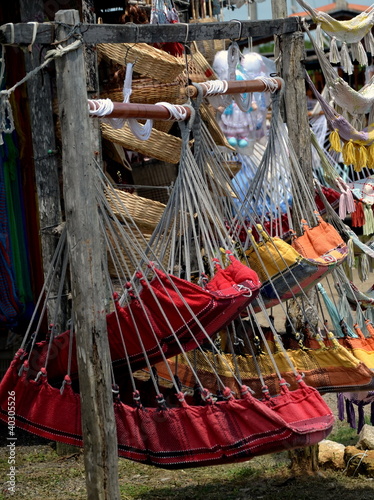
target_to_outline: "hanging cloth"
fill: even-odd
[[[317,389],[321,392],[335,392],[355,388],[364,390],[372,385],[373,373],[364,363],[360,361],[347,349],[339,344],[324,345],[322,341],[320,346],[315,349],[287,349],[287,353],[298,372],[303,373],[303,379],[306,384]],[[236,382],[232,374],[235,368],[239,371],[243,384],[248,385],[253,390],[256,397],[261,397],[263,390],[263,381],[259,378],[256,367],[256,363],[271,394],[279,393],[279,380],[271,360],[265,352],[258,354],[255,359],[251,354],[236,355],[228,353],[222,353],[218,354],[207,351],[203,354],[199,351],[191,351],[187,355],[199,378],[205,387],[216,390],[216,372],[221,380],[229,389],[236,390]],[[179,379],[184,386],[193,388],[195,384],[195,375],[185,360],[180,355],[177,360],[173,358],[168,360],[172,372],[177,374]],[[297,384],[284,353],[278,350],[272,354],[276,364],[282,376],[292,391],[296,388]],[[158,375],[167,381],[170,377],[163,363],[158,363],[157,368]]]
[[[5,326],[11,326],[15,324],[19,315],[22,311],[23,306],[20,300],[16,285],[14,265],[12,258],[12,253],[10,237],[10,230],[6,192],[6,185],[5,178],[9,173],[6,174],[5,170],[8,158],[7,144],[11,145],[6,135],[4,144],[1,146],[0,157],[0,325]]]
[[[346,414],[347,422],[350,424],[351,428],[357,428],[357,433],[360,433],[365,423],[364,407],[368,405],[371,407],[370,418],[371,425],[374,425],[374,392],[372,391],[366,393],[342,393],[338,394],[338,400],[339,420],[344,421],[344,406],[346,409]],[[358,410],[358,423],[357,423],[354,406],[356,406]]]
[[[374,54],[374,39],[371,33],[371,30],[374,24],[374,4],[352,19],[345,21],[339,21],[335,19],[327,13],[315,9],[303,0],[297,0],[300,5],[309,13],[313,20],[317,25],[317,38],[322,49],[323,47],[323,40],[321,34],[321,29],[330,36],[331,40],[330,45],[330,55],[331,61],[336,63],[341,62],[343,68],[348,74],[352,74],[353,70],[352,62],[349,53],[348,45],[351,45],[352,59],[357,61],[362,65],[368,65],[366,51]],[[340,54],[338,53],[337,41],[341,42],[342,46]],[[365,37],[366,52],[361,42]]]
[[[336,112],[322,96],[315,87],[307,72],[306,71],[305,76],[308,83],[319,102],[324,112],[330,128],[333,131],[330,136],[331,147],[337,152],[342,151],[344,163],[348,165],[352,164],[357,172],[361,171],[365,167],[374,168],[374,131],[372,123],[367,129],[360,131],[356,130],[344,117]],[[343,140],[344,146],[340,145]]]
[[[208,285],[206,291],[197,285],[173,276],[168,276],[160,270],[154,269],[155,277],[149,282],[141,278],[142,288],[138,296],[134,296],[126,306],[122,307],[117,297],[115,304],[117,310],[107,315],[108,338],[113,365],[117,367],[126,365],[128,358],[134,371],[145,366],[145,353],[152,364],[160,360],[162,350],[164,356],[170,357],[179,353],[182,345],[185,352],[192,349],[232,321],[258,295],[260,284],[256,273],[231,256],[231,264],[225,269],[219,270]],[[57,361],[53,359],[48,369],[50,379],[63,379],[68,365],[70,330],[55,337],[52,342],[44,341],[37,344],[29,364],[37,371],[45,366],[47,355],[50,351],[59,353]],[[71,371],[72,377],[77,375],[76,347],[74,338]],[[135,294],[135,290],[129,290],[129,294]],[[141,342],[137,333],[141,332]]]
[[[372,112],[374,101],[374,76],[358,91],[354,90],[345,80],[338,75],[337,69],[333,67],[327,58],[324,52],[318,45],[315,40],[311,35],[305,24],[304,28],[308,35],[318,59],[324,76],[326,81],[326,87],[329,94],[333,101],[345,111],[356,117],[356,119]],[[369,118],[369,123],[372,123],[372,119]]]

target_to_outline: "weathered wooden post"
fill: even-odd
[[[305,58],[304,35],[302,31],[297,31],[279,36],[277,42],[277,54],[281,76],[285,82],[284,103],[284,117],[287,124],[289,137],[309,188],[313,191],[311,140],[308,115],[303,62]],[[291,470],[294,474],[301,473],[314,473],[318,471],[318,445],[314,445],[290,451],[289,455],[291,460]],[[287,17],[287,0],[272,0],[272,18]],[[294,218],[300,218],[301,214],[294,214]]]
[[[56,60],[57,86],[62,139],[63,184],[71,270],[71,279],[75,322],[77,333],[76,338],[82,412],[82,423],[87,492],[89,499],[102,500],[119,500],[117,444],[110,375],[110,358],[106,327],[104,281],[103,269],[105,254],[100,236],[94,184],[92,177],[94,152],[92,147],[91,132],[87,103],[86,76],[84,63],[83,46]],[[58,11],[55,18],[57,23],[56,34],[58,40],[65,40],[61,45],[72,43],[76,38],[69,36],[72,27],[79,24],[79,14],[76,10]]]
[[[32,137],[33,157],[35,169],[35,177],[39,209],[39,217],[44,274],[46,278],[56,245],[56,235],[51,230],[62,222],[58,169],[54,128],[51,81],[48,71],[45,70],[37,73],[27,81],[27,89],[30,114],[30,121]],[[35,0],[31,2],[27,0],[20,0],[20,15],[23,22],[40,22],[44,20],[44,5],[43,0]],[[40,64],[40,46],[32,44],[29,50],[25,50],[25,68],[28,73]],[[48,305],[49,320],[53,320],[55,308],[53,301],[49,300]],[[50,287],[51,296],[56,296],[58,288],[58,279]],[[57,323],[66,324],[67,318],[58,317]]]

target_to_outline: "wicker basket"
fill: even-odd
[[[134,247],[131,251],[131,256],[128,249],[124,247],[120,249],[115,243],[112,234],[107,230],[107,236],[111,244],[116,257],[115,262],[113,260],[110,252],[108,250],[108,270],[111,277],[123,279],[123,276],[118,276],[124,266],[124,261],[128,267],[129,273],[128,279],[136,270],[136,266],[135,262],[139,262],[142,257],[141,252],[136,250],[140,247],[144,252],[151,237],[152,233],[144,233],[141,235],[138,233],[134,233],[135,242]],[[120,270],[116,270],[118,266]]]
[[[131,102],[135,103],[154,104],[158,102],[165,101],[174,104],[181,104],[186,100],[181,91],[181,82],[177,80],[171,83],[161,83],[155,80],[147,78],[143,78],[139,79],[134,79],[132,85]],[[113,101],[119,102],[123,102],[123,89],[117,88],[101,92],[100,98],[109,98]]]
[[[223,165],[228,175],[231,179],[235,177],[236,174],[240,171],[242,167],[242,163],[240,161],[230,160],[226,160]]]
[[[193,42],[191,45],[192,53],[192,59],[195,65],[199,68],[199,72],[203,73],[205,79],[212,80],[216,80],[217,76],[214,71],[212,67],[203,54],[199,49],[197,43]],[[199,81],[204,81],[203,79]]]
[[[144,75],[162,82],[173,82],[176,78],[185,68],[185,63],[183,58],[175,57],[163,51],[143,43],[139,43],[135,45],[126,43],[120,44],[97,44],[97,49],[100,55],[119,64],[124,65],[129,62],[134,63],[134,71],[142,75]]]
[[[162,203],[138,196],[138,195],[108,186],[106,196],[109,204],[113,212],[118,218],[119,220],[124,219],[129,221],[133,220],[142,232],[147,232],[149,233],[153,231],[161,218],[166,205]]]
[[[146,156],[170,163],[176,164],[179,163],[182,142],[181,139],[155,129],[152,130],[150,137],[146,142],[137,138],[136,138],[127,125],[120,129],[113,129],[109,124],[102,123],[101,126],[103,138],[121,145],[126,149],[140,153]]]

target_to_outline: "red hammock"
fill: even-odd
[[[332,429],[334,418],[328,407],[315,389],[308,387],[300,380],[299,388],[291,393],[284,384],[281,395],[260,402],[251,396],[247,388],[243,387],[242,400],[232,399],[203,406],[188,406],[181,394],[181,407],[171,409],[131,407],[120,402],[114,402],[118,441],[118,455],[129,459],[166,468],[181,468],[220,464],[246,460],[259,455],[314,444],[325,438]],[[80,396],[74,393],[70,385],[66,384],[63,392],[50,386],[45,375],[37,382],[28,379],[26,371],[18,375],[22,362],[20,358],[24,351],[19,351],[0,384],[0,419],[6,422],[8,417],[7,408],[9,391],[16,391],[15,421],[16,426],[40,436],[69,444],[82,446]]]
[[[132,369],[136,370],[146,366],[146,356],[152,365],[163,359],[160,347],[167,358],[182,352],[179,343],[185,352],[191,350],[231,322],[258,294],[261,284],[256,273],[229,254],[230,264],[226,269],[219,269],[207,286],[206,291],[197,285],[176,277],[167,275],[158,269],[154,269],[155,277],[149,282],[140,277],[142,288],[138,297],[134,297],[128,306],[122,307],[116,301],[116,311],[107,315],[107,325],[111,356],[113,366],[122,366],[126,364],[124,344]],[[48,349],[50,349],[49,361],[53,359],[53,363],[48,363],[49,379],[63,378],[67,371],[69,350],[69,330],[56,337],[49,348],[48,340],[38,343],[32,353],[29,367],[38,372],[46,363]],[[77,371],[75,340],[73,344],[71,372],[74,375]],[[139,339],[139,333],[144,347],[144,352]]]

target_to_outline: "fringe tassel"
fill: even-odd
[[[317,24],[315,34],[315,39],[317,44],[320,49],[324,49],[324,41],[323,36],[322,29],[320,24]]]
[[[356,418],[353,405],[347,398],[345,402],[346,403],[346,407],[347,421],[351,428],[356,429]]]
[[[363,226],[363,235],[364,235],[368,236],[373,234],[374,232],[374,216],[371,205],[364,204],[364,212],[365,222]]]
[[[354,244],[354,243],[352,238],[349,238],[347,244],[348,250],[348,254],[347,259],[346,261],[349,268],[349,269],[353,269],[355,266]]]
[[[338,393],[337,396],[337,401],[338,417],[340,421],[343,421],[344,419],[344,397],[343,393]]]
[[[350,56],[347,44],[346,42],[343,42],[340,55],[342,68],[349,76],[353,73],[353,65]]]
[[[367,147],[368,157],[368,161],[367,165],[370,169],[374,168],[374,143]]]
[[[334,129],[330,134],[329,138],[330,142],[331,148],[332,149],[337,152],[342,152],[342,146],[338,130],[336,129]]]
[[[366,51],[374,55],[374,38],[371,30],[365,35],[364,39],[365,47],[366,47]]]
[[[350,267],[350,266],[347,259],[343,262],[342,266],[347,277],[351,282],[353,279],[353,267]],[[354,261],[355,263],[355,258]]]
[[[368,64],[368,60],[367,55],[361,42],[356,42],[358,43],[352,43],[351,45],[351,49],[352,57],[353,61],[357,60],[360,65],[367,66]]]
[[[364,253],[363,252],[360,256],[359,261],[358,272],[361,282],[364,282],[368,280],[369,274],[369,267],[368,256]]]
[[[329,59],[331,63],[339,63],[342,61],[341,60],[337,45],[336,37],[332,37],[330,47]]]
[[[355,211],[355,205],[353,195],[349,185],[344,182],[341,178],[337,178],[336,182],[341,192],[341,195],[339,199],[339,217],[343,220],[345,219],[346,215],[351,213]]]
[[[345,165],[349,165],[354,164],[356,160],[355,155],[355,150],[354,145],[352,140],[349,140],[349,141],[345,143],[342,149],[343,159]]]
[[[355,151],[355,160],[354,169],[356,172],[360,172],[361,170],[367,166],[367,159],[368,161],[366,148],[363,146],[356,146]]]
[[[358,422],[357,433],[361,433],[360,432],[365,423],[364,408],[362,404],[358,404]]]
[[[357,46],[358,52],[358,57],[357,59],[360,65],[364,66],[368,66],[368,59],[367,54],[361,42],[358,42]]]

